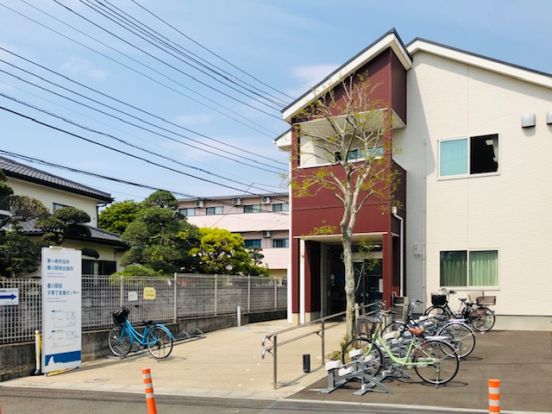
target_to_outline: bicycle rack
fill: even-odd
[[[361,388],[352,394],[361,396],[368,392],[375,392],[392,393],[381,381],[387,376],[383,372],[375,376],[370,361],[360,357],[362,351],[358,350],[354,350],[349,354],[353,360],[350,364],[343,365],[338,361],[330,361],[326,363],[326,369],[328,372],[328,387],[320,391],[321,393],[328,394],[343,386],[348,382],[354,379],[361,381]]]

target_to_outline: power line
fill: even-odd
[[[159,39],[139,27],[138,30],[146,34],[147,37],[151,38],[155,41],[151,41],[127,26],[133,26],[127,19],[116,16],[112,17],[114,13],[110,10],[104,12],[98,7],[83,0],[78,0],[83,4],[92,10],[129,32],[147,42],[153,46],[168,54],[183,63],[193,68],[208,77],[228,88],[244,96],[253,100],[257,103],[277,111],[281,110],[283,106],[274,106],[271,101],[267,102],[259,100],[257,96],[253,96],[227,83],[208,72],[183,59],[166,49],[168,47],[180,54],[183,54],[177,49],[163,41],[159,42]],[[192,79],[207,87],[212,88],[209,84],[203,82],[186,72],[185,73]],[[243,86],[231,79],[231,83],[243,88]],[[256,92],[252,93],[264,99],[264,97]],[[215,88],[214,90],[220,93],[223,93]],[[209,70],[214,70],[208,67]],[[156,42],[161,44],[160,46]]]
[[[190,50],[176,43],[156,30],[114,5],[108,1],[103,2],[100,0],[96,0],[96,4],[100,7],[113,18],[123,23],[127,26],[131,26],[148,37],[174,51],[180,55],[229,82],[268,102],[276,105],[281,109],[286,103],[248,83],[240,79],[216,65],[204,59]],[[204,73],[204,72],[193,65],[190,66]]]
[[[28,162],[64,170],[97,178],[117,183],[155,191],[160,190],[170,191],[173,194],[183,196],[183,197],[200,199],[204,201],[215,201],[225,205],[234,206],[233,204],[216,199],[196,196],[176,191],[166,189],[123,179],[109,176],[64,165],[59,164],[28,156],[4,150],[0,150],[0,154],[6,155],[10,157],[23,160]],[[277,214],[289,215],[286,212],[273,212]]]
[[[0,45],[0,49],[29,63],[69,81],[72,83],[122,104],[140,112],[144,113],[152,117],[163,121],[178,128],[226,146],[270,161],[276,164],[286,165],[286,164],[241,148],[227,143],[219,139],[213,138],[205,134],[196,131],[173,122],[151,112],[121,100],[111,95],[107,94],[87,85],[75,80],[52,69],[33,61],[7,49]],[[202,143],[202,145],[209,146],[209,145]],[[19,68],[15,65],[12,66]],[[34,76],[37,76],[33,73]]]
[[[242,192],[244,190],[238,188],[217,182],[172,168],[140,156],[130,153],[108,145],[69,131],[60,128],[14,110],[0,105],[0,109],[48,128],[68,135],[78,139],[127,156],[170,171],[205,182],[230,189]],[[246,193],[253,195],[259,196],[261,195],[247,191]]]
[[[57,4],[103,31],[118,39],[131,47],[140,51],[144,54],[182,74],[183,75],[220,94],[243,105],[255,110],[275,119],[283,121],[281,117],[268,112],[262,109],[248,103],[207,83],[202,81],[180,69],[176,66],[154,55],[130,42],[98,24],[85,16],[77,12],[70,7],[56,0],[52,0]],[[86,3],[81,2],[91,9],[92,7]],[[148,42],[154,45],[156,45],[149,41]]]
[[[196,91],[158,70],[138,60],[126,53],[117,49],[106,43],[91,36],[77,28],[65,22],[33,5],[28,3],[24,0],[19,0],[32,8],[66,26],[88,38],[117,53],[159,75],[165,78],[184,89],[188,90],[221,108],[233,114],[233,115],[228,114],[185,93],[165,83],[160,81],[145,73],[125,63],[58,31],[0,2],[1,6],[47,30],[52,32],[95,53],[132,71],[161,86],[179,95],[191,100],[216,112],[246,127],[271,138],[275,135],[261,124],[252,120],[208,97]],[[240,118],[253,125],[248,124],[235,117]]]
[[[278,173],[278,171],[265,168],[250,164],[240,160],[192,145],[180,140],[145,127],[84,103],[20,77],[12,73],[0,69],[0,72],[40,89],[77,104],[127,124],[169,140],[189,147],[194,148],[237,163],[243,165],[272,173]],[[162,127],[144,120],[126,112],[76,92],[56,83],[43,78],[2,59],[0,61],[24,72],[32,75],[46,82],[54,85],[62,89],[101,105],[123,114],[144,123],[168,132],[180,137],[209,146],[191,138],[184,136]],[[246,159],[245,157],[227,151],[223,151],[217,148],[217,150]],[[261,164],[257,160],[251,160],[256,163]],[[278,167],[271,167],[280,170]]]
[[[294,99],[293,97],[273,87],[259,79],[253,75],[237,66],[213,51],[200,43],[171,24],[139,3],[139,2],[135,0],[130,0],[140,8],[178,33],[201,48],[208,52],[222,61],[228,64],[256,81],[290,99]]]
[[[110,138],[129,147],[166,160],[177,164],[203,173],[218,178],[241,185],[249,187],[247,183],[243,183],[237,180],[232,179],[212,172],[199,167],[184,163],[180,161],[141,147],[136,145],[116,136],[91,128],[70,120],[54,113],[39,107],[10,96],[0,91],[0,96],[18,103],[19,104],[56,118],[72,125],[90,132]],[[259,188],[258,189],[265,191],[265,189]]]

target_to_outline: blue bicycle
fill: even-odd
[[[141,333],[136,330],[128,319],[130,311],[127,307],[123,306],[113,313],[114,326],[109,333],[108,344],[113,354],[120,357],[124,357],[128,354],[135,343],[142,347],[146,347],[152,356],[157,359],[163,359],[168,357],[172,353],[174,337],[170,331],[165,325],[151,321],[144,321],[144,331]]]

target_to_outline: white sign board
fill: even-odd
[[[19,303],[19,289],[17,288],[2,288],[4,289],[0,289],[0,306],[3,305],[18,305]]]
[[[128,301],[130,302],[134,301],[138,301],[138,292],[134,291],[129,291],[128,294]]]
[[[45,373],[56,370],[79,367],[81,363],[81,251],[67,248],[50,247],[42,249],[42,371]]]

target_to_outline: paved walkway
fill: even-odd
[[[2,387],[31,387],[140,393],[144,392],[141,373],[143,367],[151,367],[156,394],[188,396],[201,396],[267,399],[279,399],[293,394],[326,375],[323,368],[305,376],[302,370],[302,354],[311,353],[313,368],[320,366],[321,356],[320,339],[316,334],[278,348],[278,376],[280,388],[273,391],[272,356],[268,355],[261,360],[261,341],[266,334],[290,327],[284,319],[247,325],[208,333],[205,338],[176,345],[170,357],[166,360],[158,361],[149,356],[148,352],[122,359],[107,358],[83,364],[81,368],[58,375],[50,376],[26,377],[0,383]],[[337,345],[344,334],[344,325],[340,324],[326,331],[326,351],[337,349]],[[316,330],[315,326],[294,331],[293,336]],[[285,333],[278,341],[282,342],[292,336]]]
[[[50,389],[143,393],[141,367],[151,367],[156,394],[195,397],[209,397],[272,400],[286,399],[290,402],[300,400],[336,401],[381,406],[386,404],[407,406],[430,407],[456,407],[451,412],[463,409],[484,411],[487,405],[487,379],[495,377],[502,380],[502,408],[508,412],[552,412],[552,332],[519,332],[497,331],[478,336],[478,343],[473,355],[461,364],[459,374],[450,385],[438,388],[422,385],[414,373],[409,383],[395,382],[388,384],[393,394],[368,393],[360,398],[351,394],[360,385],[353,383],[329,395],[319,394],[318,390],[326,385],[326,373],[323,368],[307,375],[302,372],[302,354],[310,352],[313,367],[320,366],[320,337],[313,335],[281,347],[278,353],[278,375],[280,386],[276,391],[272,386],[272,355],[261,360],[261,339],[268,333],[290,327],[284,320],[260,323],[208,333],[204,339],[176,345],[170,358],[158,362],[145,353],[123,359],[107,358],[85,364],[79,369],[54,376],[27,377],[0,383],[1,387],[28,387]],[[326,353],[335,350],[344,334],[344,324],[338,324],[326,332]],[[293,336],[315,330],[315,326],[294,332]],[[288,334],[278,338],[280,343],[292,336]]]

